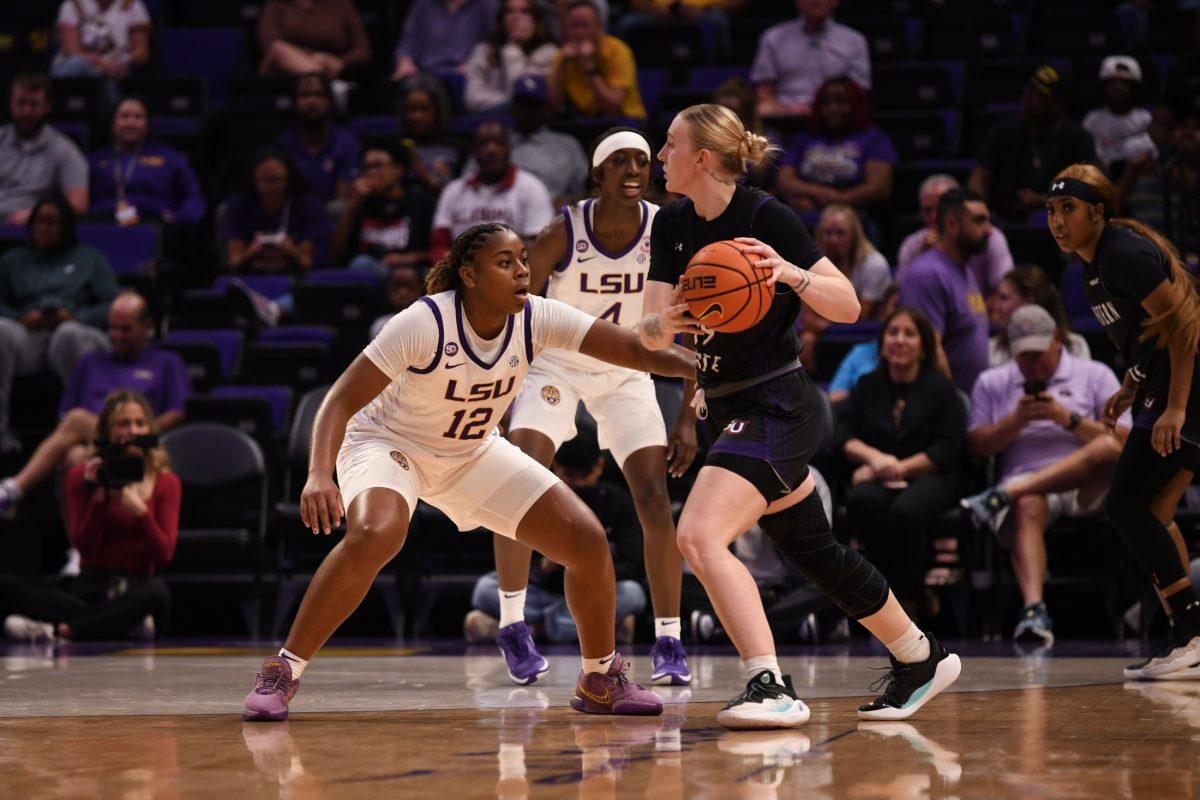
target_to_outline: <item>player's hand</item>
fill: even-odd
[[[690,313],[689,307],[683,296],[682,287],[676,286],[673,292],[669,305],[656,315],[651,315],[657,322],[651,322],[652,328],[656,323],[662,332],[673,339],[676,334],[688,334],[702,336],[706,335],[701,324]]]
[[[1186,415],[1183,409],[1168,407],[1153,425],[1151,441],[1152,446],[1160,455],[1164,457],[1181,448],[1181,430]]]
[[[669,434],[667,451],[668,473],[672,478],[678,478],[684,475],[694,460],[697,450],[697,440],[695,423],[693,415],[688,412],[688,406],[684,404]]]
[[[794,289],[805,279],[801,274],[801,270],[781,257],[774,248],[752,237],[737,237],[734,241],[747,246],[743,248],[744,252],[755,254],[761,258],[754,266],[761,269],[771,269],[771,274],[765,280],[767,287],[773,287],[778,281]]]
[[[330,475],[319,472],[310,472],[301,496],[300,507],[302,522],[315,534],[322,532],[327,535],[339,525],[345,512],[340,491]]]
[[[1136,389],[1130,386],[1122,385],[1122,387],[1105,402],[1101,421],[1107,428],[1111,429],[1115,427],[1120,416],[1132,405],[1136,395]]]

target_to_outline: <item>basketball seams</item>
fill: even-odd
[[[766,290],[765,283],[771,272],[755,266],[760,259],[752,260],[742,248],[729,241],[717,241],[709,244],[693,255],[693,260],[697,255],[712,257],[728,263],[718,263],[711,261],[689,261],[684,274],[696,268],[710,268],[706,273],[724,283],[728,283],[728,273],[734,273],[741,281],[740,285],[700,295],[686,296],[689,305],[701,303],[745,291],[745,298],[738,308],[732,309],[727,313],[722,309],[722,323],[710,327],[717,332],[735,333],[747,330],[759,321],[770,308],[764,309]],[[739,326],[735,331],[727,327],[739,317],[744,316],[751,303],[757,299],[756,312],[752,315],[755,321],[746,326]],[[740,263],[728,254],[726,250],[733,250],[740,259]]]

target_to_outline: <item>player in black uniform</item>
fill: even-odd
[[[659,210],[651,232],[651,256],[640,335],[647,347],[666,348],[677,334],[695,334],[698,357],[698,410],[705,416],[712,445],[678,523],[680,549],[705,587],[724,626],[741,655],[749,684],[718,716],[719,723],[732,728],[786,727],[803,723],[810,713],[781,672],[759,595],[749,571],[728,551],[728,545],[757,521],[786,559],[886,644],[893,656],[884,694],[858,711],[863,719],[905,719],[957,678],[960,662],[910,621],[877,569],[835,539],[806,465],[821,437],[819,392],[798,362],[799,344],[794,328],[802,298],[820,315],[836,322],[856,321],[860,306],[849,280],[818,251],[798,217],[769,194],[737,185],[747,166],[761,163],[773,149],[765,138],[747,132],[734,113],[709,103],[688,108],[675,117],[659,157],[664,165],[668,189],[685,197]],[[773,303],[766,316],[746,332],[723,334],[704,329],[689,313],[676,284],[694,253],[708,243],[738,237],[772,269]]]
[[[1173,519],[1178,503],[1200,464],[1200,370],[1196,366],[1200,319],[1200,300],[1195,282],[1185,270],[1174,248],[1159,233],[1137,221],[1114,218],[1115,188],[1097,167],[1078,163],[1061,171],[1051,184],[1047,202],[1049,228],[1060,248],[1084,260],[1085,291],[1093,312],[1123,356],[1128,367],[1121,389],[1105,404],[1104,421],[1111,426],[1126,409],[1132,409],[1134,423],[1116,467],[1105,510],[1151,580],[1172,621],[1164,649],[1124,672],[1126,678],[1161,680],[1200,678],[1200,603],[1189,580],[1186,548]]]

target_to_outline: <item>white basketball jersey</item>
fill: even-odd
[[[578,349],[595,319],[563,304],[537,297],[528,298],[522,311],[509,317],[497,341],[484,342],[469,328],[458,291],[448,291],[420,298],[416,304],[393,317],[363,352],[377,367],[393,378],[390,384],[347,423],[345,444],[352,445],[365,440],[394,437],[437,456],[466,456],[494,432],[505,411],[517,395],[533,358],[544,348]],[[476,348],[492,350],[486,356]]]
[[[558,300],[596,317],[608,320],[629,329],[636,329],[642,317],[645,282],[650,260],[650,238],[653,220],[659,206],[641,200],[642,224],[637,234],[625,250],[615,253],[608,252],[599,245],[593,233],[592,222],[595,200],[588,199],[562,209],[567,228],[569,249],[566,257],[550,276],[547,297]],[[575,352],[553,351],[546,354],[548,360],[591,371],[621,369]]]
[[[523,311],[508,318],[498,351],[486,361],[472,349],[465,327],[463,308],[457,292],[450,291],[419,298],[434,314],[428,324],[437,326],[437,350],[430,364],[410,367],[390,383],[375,399],[352,418],[347,427],[346,442],[392,434],[442,456],[469,453],[493,432],[518,390],[533,357],[531,308],[528,300]]]

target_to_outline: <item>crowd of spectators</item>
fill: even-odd
[[[0,255],[0,453],[19,460],[0,484],[0,515],[13,515],[23,495],[61,470],[69,537],[86,565],[97,565],[93,540],[78,530],[87,503],[106,503],[123,525],[146,516],[129,493],[78,494],[105,430],[104,399],[120,389],[141,392],[145,431],[161,432],[181,423],[191,389],[183,360],[154,344],[178,295],[168,281],[123,294],[105,252],[80,240],[80,223],[160,229],[164,262],[184,270],[183,284],[208,287],[222,270],[270,327],[297,314],[291,287],[263,295],[262,276],[295,284],[320,269],[368,275],[381,300],[370,334],[421,295],[425,273],[467,226],[504,221],[530,242],[562,207],[590,191],[586,141],[609,124],[638,125],[657,146],[672,107],[639,74],[636,42],[697,32],[712,64],[733,56],[738,23],[756,10],[744,0],[635,0],[613,7],[597,0],[413,0],[384,45],[351,0],[266,0],[257,19],[256,81],[289,81],[291,124],[243,147],[232,122],[231,151],[217,170],[198,153],[156,137],[159,107],[126,86],[126,79],[153,74],[158,20],[141,0],[64,0],[53,20],[55,54],[7,83],[11,121],[0,129],[0,218],[20,242]],[[1018,94],[974,119],[975,150],[915,174],[913,162],[878,95],[872,38],[838,19],[838,0],[796,0],[794,17],[764,28],[750,57],[701,90],[779,147],[779,158],[746,178],[785,200],[807,223],[823,253],[851,280],[863,307],[860,322],[848,329],[806,312],[799,322],[804,364],[827,385],[837,421],[828,468],[839,524],[878,563],[912,613],[931,618],[939,605],[924,583],[943,516],[965,495],[970,514],[1009,551],[1024,602],[1015,633],[1053,639],[1042,588],[1047,569],[1044,534],[1058,519],[1097,513],[1117,450],[1095,419],[1115,379],[1112,367],[1092,359],[1086,307],[1068,306],[1070,267],[1024,245],[1044,224],[1045,191],[1052,176],[1071,162],[1096,162],[1116,183],[1122,212],[1166,231],[1195,269],[1200,245],[1200,49],[1181,54],[1152,75],[1145,60],[1117,53],[1070,71],[1060,59],[1032,60]],[[65,386],[56,426],[38,441],[19,442],[9,422],[16,378],[47,369]],[[96,147],[57,120],[52,77],[96,80],[111,140]],[[558,465],[568,483],[612,512],[619,490],[600,481],[586,442],[575,443],[586,463]],[[536,585],[546,585],[544,630],[555,640],[571,636],[552,565],[535,561]],[[15,589],[33,621],[85,636],[95,627]],[[171,558],[164,519],[136,573],[147,576]],[[996,486],[979,493],[970,464],[996,458]],[[165,614],[158,584],[149,584],[140,617]],[[168,483],[155,463],[141,505]],[[97,585],[66,587],[93,608]],[[646,605],[625,587],[629,615]],[[1081,101],[1087,81],[1097,87],[1089,110]],[[630,532],[613,547],[641,549]],[[650,200],[671,200],[655,179]]]

